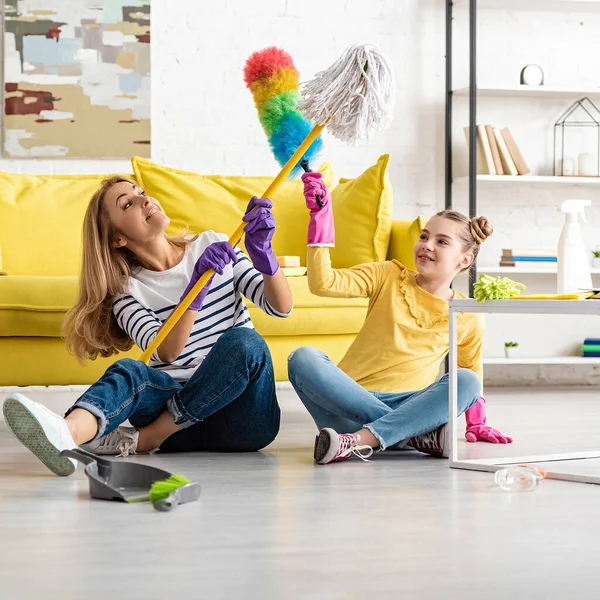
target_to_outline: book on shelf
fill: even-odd
[[[508,267],[513,268],[517,270],[524,269],[529,269],[533,268],[541,270],[547,270],[551,272],[556,271],[557,263],[553,262],[521,262],[503,261],[501,260],[499,264],[500,267]]]
[[[501,129],[501,134],[514,163],[519,175],[525,175],[530,173],[530,170],[519,149],[513,137],[508,128]]]
[[[476,173],[479,175],[487,175],[491,174],[488,169],[487,164],[486,158],[481,137],[478,129],[476,140]],[[470,147],[470,136],[469,131],[470,129],[467,125],[464,129],[468,150]]]
[[[516,256],[525,257],[557,257],[557,249],[512,249],[502,248],[502,255],[508,257]]]
[[[515,176],[529,174],[530,170],[511,133],[507,127],[501,129],[489,125],[477,125],[476,146],[476,170],[478,175],[510,175]],[[464,128],[468,149],[470,144],[469,126]]]
[[[499,149],[504,173],[513,176],[518,176],[518,171],[508,149],[500,130],[497,128],[493,128],[494,133]]]
[[[514,262],[537,263],[557,263],[557,257],[542,257],[520,256],[508,256],[504,255],[500,257],[502,262]]]
[[[498,145],[494,134],[492,125],[486,125],[485,127],[491,150],[494,164],[497,175],[504,175],[504,171],[502,165]]]
[[[490,143],[486,129],[486,126],[482,125],[477,125],[477,131],[478,139],[480,139],[482,144],[484,154],[485,164],[486,169],[488,174],[493,175],[497,175],[497,173],[494,162]]]

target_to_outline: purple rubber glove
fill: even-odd
[[[229,242],[214,242],[207,247],[195,264],[193,274],[187,287],[180,300],[183,300],[199,279],[207,270],[212,269],[221,276],[224,270],[225,266],[231,263],[237,263],[238,259],[234,249]],[[214,273],[207,283],[198,294],[189,307],[189,309],[196,310],[200,309],[212,283],[214,277]]]
[[[486,402],[483,397],[479,397],[476,403],[466,411],[465,415],[467,424],[467,428],[465,437],[468,442],[486,441],[495,444],[508,444],[513,442],[512,438],[504,435],[498,430],[486,425]]]
[[[250,201],[243,219],[247,224],[245,228],[245,247],[255,268],[260,272],[266,275],[272,276],[278,271],[279,266],[271,244],[276,225],[275,219],[271,211],[272,203],[269,199],[265,198],[258,199],[255,195]]]
[[[333,219],[331,194],[322,180],[322,174],[318,172],[308,172],[303,174],[301,178],[304,183],[304,194],[307,208],[310,210],[310,223],[309,221],[307,244],[309,246],[334,246],[335,240],[334,217]],[[320,196],[323,205],[320,209],[315,196]]]

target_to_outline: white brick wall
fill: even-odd
[[[337,176],[354,176],[376,161],[380,153],[389,152],[392,156],[390,174],[395,191],[397,215],[410,217],[432,212],[436,202],[443,202],[443,155],[444,27],[443,0],[265,0],[249,3],[242,0],[201,1],[197,0],[152,0],[152,123],[153,159],[164,164],[207,173],[248,174],[276,174],[277,168],[259,123],[250,92],[244,87],[242,70],[246,59],[253,51],[275,44],[289,51],[304,79],[312,78],[317,71],[330,65],[350,43],[361,41],[375,42],[390,56],[396,70],[398,99],[392,129],[376,136],[369,145],[356,148],[347,147],[327,136],[324,158],[332,162]],[[23,161],[1,160],[0,169],[24,172],[102,172],[127,168],[127,161]]]
[[[289,50],[304,80],[331,64],[349,44],[360,40],[376,43],[390,56],[396,73],[397,97],[393,127],[363,147],[348,147],[327,136],[324,158],[332,162],[337,176],[355,176],[385,152],[392,154],[390,174],[395,194],[395,217],[412,218],[418,214],[427,216],[443,204],[444,158],[444,64],[445,0],[264,0],[250,3],[245,1],[153,0],[152,159],[164,164],[207,173],[244,174],[275,174],[278,170],[257,117],[250,93],[244,86],[242,72],[245,60],[253,51],[274,44]],[[545,70],[547,85],[599,87],[600,79],[600,15],[571,15],[550,12],[480,11],[478,68],[480,85],[516,85],[522,65],[539,62]],[[595,201],[585,234],[589,247],[595,247],[600,215],[596,188],[530,187],[480,188],[480,212],[491,217],[497,231],[481,252],[481,263],[495,263],[503,246],[555,246],[563,222],[555,210],[561,200],[569,196],[588,197]],[[551,173],[552,125],[567,101],[501,101],[481,100],[479,120],[509,127],[536,173]],[[128,168],[128,161],[0,160],[0,168],[20,172],[78,173],[120,171]],[[466,83],[467,63],[466,13],[456,12],[456,58],[464,60],[455,70],[455,85]],[[456,99],[455,126],[455,156],[457,169],[464,171],[466,148],[462,128],[467,122],[467,100]],[[500,355],[505,326],[491,326],[485,350],[491,355]],[[556,339],[555,349],[575,348],[586,328],[580,320],[573,339]],[[466,186],[455,190],[456,205],[466,210]],[[528,340],[519,328],[530,354],[537,353],[534,328]],[[553,291],[547,279],[530,283]],[[544,354],[553,353],[552,344],[545,341]]]

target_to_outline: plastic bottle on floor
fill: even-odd
[[[540,467],[524,465],[512,466],[496,471],[495,476],[495,483],[499,485],[504,491],[522,492],[531,491],[535,489],[546,476],[546,471]]]

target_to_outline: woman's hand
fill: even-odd
[[[333,246],[335,241],[334,219],[333,219],[331,195],[327,187],[323,182],[321,173],[312,171],[303,174],[301,178],[304,184],[304,195],[307,207],[310,211],[310,223],[309,221],[307,244],[309,246]],[[317,201],[316,196],[320,196],[321,207]]]
[[[255,268],[265,275],[272,276],[280,269],[272,247],[272,239],[274,235],[276,225],[275,218],[271,212],[272,202],[267,198],[258,198],[254,196],[250,201],[243,219],[247,224],[244,230],[245,236],[245,247]]]
[[[212,269],[221,276],[226,266],[231,263],[236,263],[238,259],[234,249],[229,242],[214,242],[207,247],[195,264],[193,273],[189,283],[184,293],[181,297],[180,301],[187,296],[189,292],[204,273],[210,269]],[[198,294],[189,307],[192,310],[200,310],[203,302],[208,292],[214,276],[214,274]]]

